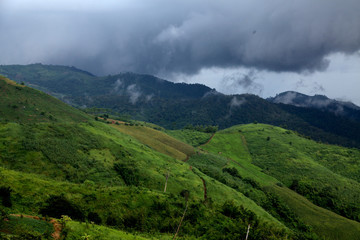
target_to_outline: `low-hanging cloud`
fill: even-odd
[[[126,92],[129,96],[129,100],[132,104],[136,104],[136,103],[142,94],[140,90],[137,88],[136,84],[132,84],[130,85],[126,88]]]
[[[256,71],[252,70],[251,70],[246,73],[244,73],[236,72],[229,75],[224,76],[222,80],[222,84],[223,88],[237,89],[242,88],[240,89],[246,90],[246,92],[255,94],[260,95],[261,95],[263,90],[263,86],[260,84],[256,82]]]
[[[339,52],[350,54],[358,52],[360,48],[360,0],[308,0],[298,1],[276,0],[272,1],[262,0],[229,1],[207,0],[195,0],[171,1],[165,0],[143,1],[112,1],[107,8],[106,3],[91,1],[92,7],[78,7],[80,0],[75,1],[66,0],[53,3],[47,3],[46,7],[38,8],[41,1],[5,0],[0,9],[0,30],[3,36],[0,40],[0,64],[10,64],[15,63],[24,64],[38,62],[57,64],[72,65],[100,75],[129,71],[154,74],[196,74],[203,68],[217,67],[226,68],[243,67],[280,72],[305,72],[320,71],[326,69],[329,63],[326,57],[330,54]]]

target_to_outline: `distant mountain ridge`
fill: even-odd
[[[50,65],[34,64],[28,65],[0,65],[0,74],[13,80],[19,82],[23,82],[35,88],[47,91],[54,95],[77,97],[111,95],[120,96],[128,96],[131,103],[141,98],[146,99],[154,97],[167,98],[201,98],[207,93],[215,90],[201,84],[195,84],[175,83],[158,78],[154,76],[143,74],[138,74],[126,72],[115,75],[111,75],[98,77],[88,72],[73,67]]]
[[[227,95],[219,93],[215,90],[200,84],[173,83],[150,75],[127,73],[98,77],[72,67],[33,64],[31,65],[16,65],[0,66],[0,73],[20,83],[21,82],[46,92],[74,106],[81,107],[89,107],[108,108],[117,113],[129,115],[135,119],[150,122],[169,129],[179,129],[189,124],[198,125],[216,125],[223,129],[238,124],[243,124],[255,122],[264,123],[280,126],[295,130],[304,135],[309,136],[315,140],[340,145],[360,148],[360,122],[351,120],[347,117],[336,115],[334,113],[313,108],[307,108],[275,103],[263,99],[257,96],[249,94],[235,95]]]
[[[318,109],[324,111],[330,112],[335,114],[335,115],[347,117],[353,120],[360,121],[360,107],[356,105],[351,102],[347,102],[331,99],[323,95],[318,95],[310,96],[300,93],[293,91],[287,91],[277,95],[274,97],[267,98],[267,100],[273,103],[278,103],[287,104],[299,107],[312,108]]]

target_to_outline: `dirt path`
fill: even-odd
[[[215,135],[215,133],[213,133],[213,134],[206,143],[205,143],[200,146],[204,146],[208,144],[209,142],[210,144],[210,142]]]
[[[56,240],[60,240],[61,236],[61,224],[56,221],[58,220],[52,219],[51,218],[50,222],[53,226],[54,228],[54,232],[52,234],[53,239]],[[12,216],[21,217],[29,218],[37,220],[44,220],[40,218],[41,217],[28,215],[15,214],[11,214]]]
[[[203,183],[204,191],[204,201],[208,200],[207,199],[207,191],[206,182],[204,178],[200,177]]]

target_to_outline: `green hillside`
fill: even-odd
[[[1,109],[6,119],[0,123],[0,191],[1,215],[0,235],[9,234],[16,236],[34,236],[38,234],[27,229],[9,230],[6,224],[9,214],[24,214],[32,216],[53,217],[59,219],[63,215],[69,215],[73,220],[92,222],[122,231],[146,234],[145,238],[158,238],[158,236],[173,236],[186,205],[188,205],[187,212],[179,236],[184,239],[202,239],[219,238],[234,239],[244,238],[248,224],[252,226],[250,233],[257,238],[284,239],[293,233],[279,221],[248,197],[228,186],[208,176],[186,163],[156,150],[152,145],[143,144],[144,138],[136,139],[141,131],[146,138],[154,137],[154,131],[146,128],[138,129],[134,126],[129,135],[103,122],[93,120],[82,112],[66,105],[48,95],[3,79],[1,88],[7,90],[6,101],[17,99],[36,105],[40,111],[52,113],[53,119],[38,117],[31,121],[26,120],[27,114],[35,114],[38,109],[28,107],[32,112],[8,112],[6,103]],[[161,142],[183,154],[192,154],[194,148],[156,131],[155,142]],[[63,228],[63,233],[80,240],[76,223],[70,223],[69,227]],[[163,191],[168,174],[167,191]]]
[[[42,92],[33,89],[10,80],[4,77],[0,76],[0,122],[36,123],[43,122],[83,122],[88,121],[89,117],[85,114],[73,108],[71,108],[66,104]]]
[[[122,124],[112,125],[112,126],[117,129],[121,132],[126,134],[132,136],[144,144],[149,146],[159,152],[179,160],[185,160],[190,155],[194,154],[194,149],[190,146],[173,138],[166,134],[162,132],[149,127],[143,126],[133,126]]]
[[[356,149],[348,149],[336,146],[320,144],[310,140],[302,138],[292,131],[268,125],[258,124],[248,124],[234,127],[218,132],[208,144],[201,146],[203,153],[210,152],[214,154],[202,159],[198,157],[189,160],[189,164],[193,164],[202,171],[219,179],[226,184],[243,193],[270,212],[274,211],[272,215],[282,219],[282,214],[279,207],[275,205],[275,210],[269,203],[274,194],[298,217],[300,221],[309,225],[320,236],[324,236],[328,239],[358,239],[360,230],[359,215],[358,201],[360,192],[360,187],[357,176],[359,168],[358,159],[360,151]],[[256,192],[249,185],[255,186]],[[291,229],[295,226],[288,225]]]

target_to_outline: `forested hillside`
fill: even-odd
[[[197,84],[174,83],[148,75],[129,73],[123,73],[111,76],[98,77],[73,67],[34,64],[30,65],[7,65],[0,66],[0,73],[22,83],[42,90],[76,107],[85,108],[93,107],[110,109],[111,111],[121,115],[127,115],[134,119],[154,123],[168,129],[180,129],[189,124],[196,125],[209,125],[218,126],[222,129],[238,124],[258,122],[281,126],[294,130],[317,141],[351,147],[360,147],[360,122],[352,120],[352,118],[319,109],[272,103],[254,95],[227,95],[221,94],[203,85]]]

